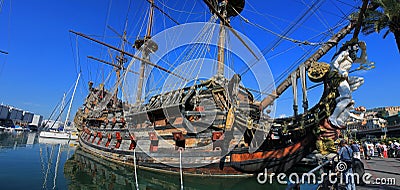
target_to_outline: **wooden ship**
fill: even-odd
[[[93,83],[89,84],[89,93],[82,108],[78,110],[74,121],[80,132],[79,143],[82,149],[94,155],[119,163],[159,172],[176,173],[183,171],[183,175],[191,175],[233,177],[250,176],[267,168],[268,171],[281,172],[286,171],[315,149],[329,151],[334,139],[338,138],[340,127],[332,125],[328,118],[335,110],[340,93],[337,88],[344,79],[339,72],[327,64],[316,62],[356,27],[353,40],[344,45],[343,51],[352,51],[347,48],[358,43],[359,21],[352,21],[325,43],[308,59],[289,75],[289,77],[270,94],[260,101],[255,99],[250,89],[241,85],[241,76],[236,74],[229,78],[224,78],[224,51],[223,42],[218,49],[218,70],[214,77],[186,87],[155,95],[145,102],[141,97],[144,80],[144,68],[147,64],[166,73],[175,74],[169,70],[151,62],[150,55],[157,50],[157,44],[152,39],[151,32],[153,11],[157,6],[150,0],[149,18],[146,37],[136,40],[134,46],[142,53],[140,57],[77,32],[73,33],[101,44],[120,53],[117,64],[105,63],[114,66],[118,79],[114,89],[108,90],[102,85],[93,88]],[[296,86],[299,80],[303,88],[303,113],[298,114],[298,101],[294,100],[294,113],[292,117],[274,119],[269,117],[264,110],[287,89],[291,86]],[[220,33],[219,37],[222,43],[225,31],[231,28],[228,18],[236,16],[242,11],[245,5],[245,0],[204,0],[209,9],[220,21]],[[135,72],[139,77],[135,103],[124,102],[116,96],[123,79],[121,72]],[[306,77],[315,82],[323,83],[324,89],[322,96],[317,104],[309,109],[306,92]],[[124,67],[123,56],[129,56],[141,62],[140,70],[136,72]],[[210,104],[200,104],[212,100]],[[212,122],[207,122],[211,116]]]

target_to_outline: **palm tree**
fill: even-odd
[[[384,32],[383,38],[386,38],[388,34],[393,33],[394,35],[399,52],[400,52],[400,0],[371,0],[371,5],[378,8],[376,9],[370,9],[366,11],[365,16],[362,23],[362,30],[363,34],[367,35],[376,32],[378,33],[386,28],[385,34]],[[358,12],[351,17],[356,18],[358,17]]]

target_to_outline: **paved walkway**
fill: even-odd
[[[393,189],[400,190],[400,158],[385,158],[387,159],[382,158],[374,157],[370,160],[362,160],[364,164],[365,172],[371,174],[371,184],[362,186],[357,186],[357,189],[365,190],[370,189],[389,189],[389,190]],[[395,185],[387,185],[387,183],[393,183],[393,178],[395,181]],[[378,182],[379,183],[381,182],[381,184],[376,184]]]

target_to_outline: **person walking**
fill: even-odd
[[[400,149],[400,143],[397,142],[397,140],[394,140],[393,146],[394,152],[394,158],[397,158],[400,154],[399,155]]]
[[[388,148],[387,146],[388,150],[388,157],[390,158],[394,157],[393,154],[394,150],[393,152],[394,148],[394,145],[391,140],[390,142],[389,140],[388,144]]]
[[[364,141],[363,146],[364,158],[365,160],[369,160],[370,159],[369,155],[369,151],[367,141]]]
[[[359,159],[361,159],[360,152],[360,146],[356,141],[352,141],[351,148],[353,151],[353,157]]]
[[[388,158],[388,153],[387,155],[388,151],[387,146],[386,144],[382,142],[382,146],[381,144],[383,152],[383,158]]]
[[[378,141],[375,145],[375,149],[377,152],[378,153],[377,157],[381,157],[382,151],[381,152],[381,147],[379,142]]]
[[[371,144],[368,144],[369,156],[370,158],[374,156],[374,146],[371,142]]]
[[[339,153],[338,151],[340,161],[344,162],[346,165],[346,169],[340,172],[343,172],[342,175],[346,184],[346,190],[355,190],[355,181],[353,173],[352,163],[353,157],[353,151],[351,147],[347,145],[346,139],[345,141],[344,139],[340,141],[339,148],[340,146]]]

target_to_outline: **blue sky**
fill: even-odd
[[[57,1],[49,0],[32,1],[24,0],[13,1],[5,0],[1,6],[0,19],[0,49],[9,52],[8,56],[0,54],[0,102],[41,114],[47,117],[60,100],[64,92],[69,90],[76,79],[78,70],[82,70],[82,77],[72,109],[73,114],[82,103],[87,91],[87,84],[88,80],[99,81],[106,77],[111,68],[86,58],[89,54],[110,61],[109,56],[106,49],[85,39],[77,38],[69,32],[70,29],[91,35],[97,39],[102,40],[115,46],[119,46],[118,36],[105,26],[109,25],[122,34],[126,19],[128,17],[127,33],[132,43],[139,32],[148,4],[146,0],[131,1],[131,7],[128,0],[111,1],[101,0],[61,0]],[[246,2],[246,8],[241,14],[251,21],[271,30],[277,33],[283,33],[289,26],[293,26],[294,30],[289,32],[286,36],[299,40],[308,40],[312,42],[319,42],[323,39],[328,39],[330,34],[328,29],[334,26],[342,17],[356,6],[360,6],[360,1],[349,1],[345,3],[336,0],[324,1],[314,5],[314,1],[292,0],[274,1],[268,2],[251,0]],[[382,34],[373,34],[369,36],[360,35],[360,39],[366,41],[369,60],[376,62],[376,68],[372,71],[353,73],[365,77],[365,84],[353,94],[357,106],[362,105],[368,108],[382,106],[399,105],[399,86],[400,56],[392,34],[382,40]],[[201,0],[189,1],[155,0],[156,4],[176,19],[180,23],[199,21],[206,21],[210,16],[206,7]],[[314,47],[300,46],[284,40],[279,45],[265,55],[275,79],[308,50]],[[246,23],[237,17],[232,19],[232,26],[247,36],[262,50],[271,47],[277,36]],[[291,88],[277,102],[277,114],[291,115],[292,99]],[[154,34],[175,24],[156,11]],[[321,93],[321,89],[317,89],[310,92],[310,104],[317,102]],[[329,63],[334,50],[320,60]],[[308,7],[313,5],[318,7],[307,12]],[[326,35],[318,35],[323,31],[328,31]],[[304,20],[298,20],[306,12]],[[134,51],[127,47],[127,51]],[[295,25],[296,20],[300,25]],[[140,35],[144,35],[143,29]]]

